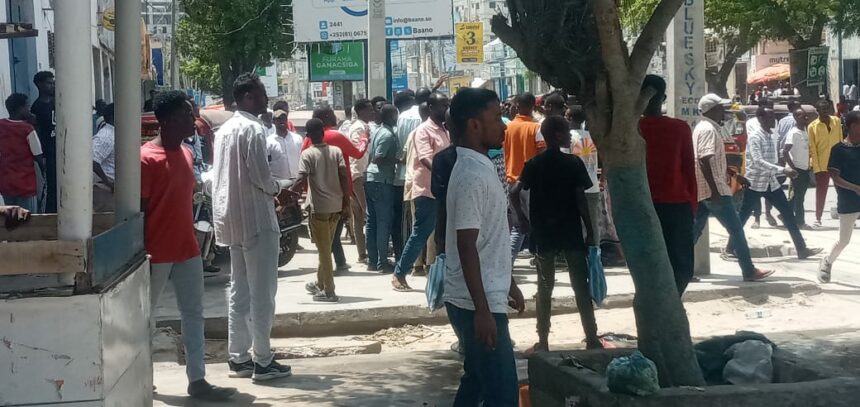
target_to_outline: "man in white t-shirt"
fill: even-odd
[[[795,122],[795,126],[787,133],[785,144],[783,148],[783,156],[788,167],[793,169],[798,173],[798,177],[791,179],[790,203],[793,210],[797,223],[800,228],[807,228],[805,221],[805,212],[804,203],[806,192],[809,186],[810,178],[810,155],[809,136],[807,130],[809,119],[804,111],[799,107],[792,112]]]
[[[505,126],[502,122],[499,98],[494,92],[483,89],[463,89],[452,99],[450,110],[450,129],[461,141],[457,150],[457,160],[450,177],[447,196],[446,247],[447,258],[444,297],[450,322],[461,337],[465,356],[463,376],[454,402],[455,406],[477,406],[482,400],[484,405],[498,407],[518,407],[518,385],[515,360],[508,325],[507,311],[510,305],[521,313],[524,309],[523,296],[512,277],[507,217],[507,200],[494,165],[487,155],[489,149],[500,148],[504,140]]]
[[[565,115],[571,127],[571,145],[570,152],[582,159],[587,170],[592,183],[592,187],[586,190],[585,193],[590,218],[595,236],[600,236],[599,222],[600,218],[599,214],[600,206],[600,189],[598,177],[599,164],[598,157],[598,150],[591,136],[589,131],[585,130],[583,126],[586,120],[586,115],[581,107],[577,106],[569,108]]]
[[[298,134],[293,132],[288,129],[288,114],[282,110],[274,111],[273,118],[273,123],[276,133],[267,137],[267,148],[269,156],[269,160],[270,170],[274,178],[284,180],[295,180],[298,176],[298,171],[301,153],[303,138]]]

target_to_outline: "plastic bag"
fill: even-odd
[[[638,350],[633,352],[630,356],[616,358],[611,361],[607,367],[606,373],[608,387],[611,392],[630,394],[640,396],[647,396],[656,393],[659,389],[658,372],[655,364],[641,353]]]
[[[729,383],[736,385],[747,385],[773,383],[773,364],[772,360],[773,348],[770,344],[756,340],[748,340],[733,345],[725,352],[725,356],[731,358],[727,363],[723,371],[724,380]]]
[[[444,284],[446,269],[446,255],[443,253],[437,256],[434,262],[430,267],[427,277],[427,284],[425,290],[429,311],[432,312],[443,307],[444,305],[443,299],[444,289]]]
[[[603,303],[607,295],[607,284],[601,258],[601,249],[597,246],[590,246],[587,261],[589,273],[589,285],[591,296],[595,303],[599,306]]]

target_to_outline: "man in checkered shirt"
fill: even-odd
[[[794,169],[779,165],[774,133],[776,122],[774,110],[768,106],[760,106],[756,113],[756,117],[761,125],[750,135],[746,155],[747,168],[746,177],[750,184],[745,193],[743,202],[739,215],[742,224],[746,223],[755,207],[762,197],[769,202],[781,213],[783,222],[790,234],[796,248],[798,259],[804,259],[822,252],[821,248],[812,249],[807,247],[790,206],[782,189],[782,185],[777,180],[778,175],[784,174],[794,179],[799,175]]]

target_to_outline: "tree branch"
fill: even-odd
[[[629,61],[622,37],[617,6],[614,0],[589,0],[592,5],[595,17],[598,36],[600,40],[602,57],[608,76],[609,89],[611,94],[624,94],[624,90],[629,73],[628,65]],[[670,1],[683,1],[681,0],[666,0]]]
[[[630,59],[630,66],[631,74],[634,78],[643,77],[647,69],[655,51],[661,42],[668,26],[672,19],[677,13],[684,1],[685,0],[663,0],[658,5],[651,17],[644,27],[634,46]]]

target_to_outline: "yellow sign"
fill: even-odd
[[[459,90],[465,88],[469,88],[473,79],[467,76],[458,76],[449,78],[448,82],[448,86],[449,92],[452,95],[456,94]]]
[[[102,17],[102,26],[107,30],[111,31],[115,31],[115,11],[113,7],[109,7],[103,12]]]
[[[457,58],[457,63],[475,63],[480,64],[484,62],[484,54],[483,23],[479,22],[465,22],[456,24],[456,36]]]

